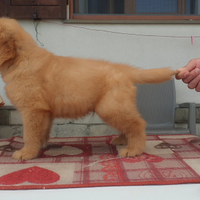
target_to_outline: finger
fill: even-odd
[[[200,69],[196,68],[197,69],[192,70],[186,78],[183,78],[183,82],[185,83],[189,83],[190,82],[197,77],[200,73]]]
[[[189,74],[189,71],[185,70],[177,69],[177,73],[178,72],[175,76],[177,80],[186,78]]]
[[[198,92],[200,92],[200,82],[199,82],[196,87],[195,90]]]
[[[191,60],[183,69],[185,69],[185,68],[190,72],[194,69],[196,68],[197,64],[197,60],[195,59]]]
[[[197,87],[199,82],[200,82],[200,76],[199,75],[197,76],[190,82],[189,81],[188,88],[193,89]]]

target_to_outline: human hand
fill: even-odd
[[[183,82],[187,84],[188,84],[188,88],[193,89],[194,89],[198,92],[200,92],[200,58],[196,59],[194,59],[189,62],[185,67],[178,69],[177,70],[176,79],[182,79]]]

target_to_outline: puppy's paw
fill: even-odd
[[[25,151],[23,149],[19,151],[15,151],[12,156],[14,159],[19,160],[29,160],[37,157],[38,153],[36,153]]]
[[[111,142],[113,145],[127,145],[128,141],[126,137],[126,136],[121,134],[121,135],[113,139]]]
[[[122,157],[133,157],[141,155],[143,152],[141,149],[137,149],[139,150],[133,149],[124,148],[119,151],[119,156]]]

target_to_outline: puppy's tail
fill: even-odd
[[[168,68],[157,68],[153,69],[149,69],[145,70],[137,69],[133,72],[133,82],[136,83],[140,84],[147,83],[161,83],[169,80],[172,79],[173,75],[175,75],[177,72]]]

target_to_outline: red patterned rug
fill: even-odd
[[[62,188],[84,187],[107,186],[151,185],[175,184],[188,183],[200,183],[200,139],[192,135],[177,135],[171,136],[148,136],[146,149],[143,155],[133,158],[122,158],[118,157],[118,150],[122,148],[121,146],[116,147],[110,143],[114,136],[74,138],[54,138],[50,140],[49,146],[45,149],[41,150],[38,158],[28,161],[17,161],[11,158],[13,151],[22,148],[23,144],[22,138],[18,137],[14,137],[10,139],[0,140],[0,189],[39,189]]]

